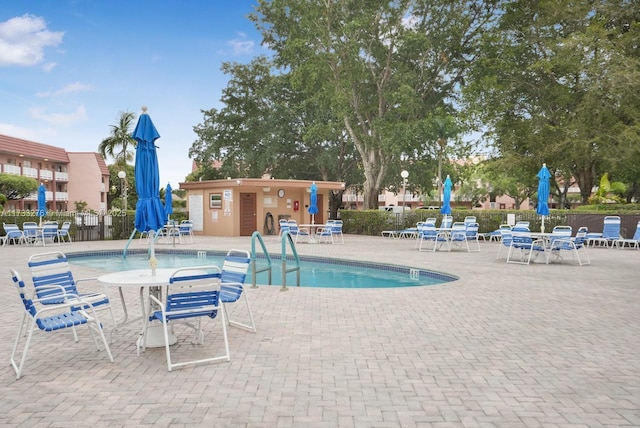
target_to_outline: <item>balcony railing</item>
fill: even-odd
[[[41,169],[40,172],[40,179],[43,180],[53,180],[53,172],[54,171]]]
[[[22,170],[22,175],[28,177],[37,179],[38,177],[38,170],[35,168],[27,167],[23,167]]]
[[[64,172],[57,172],[56,170],[55,175],[56,182],[57,181],[63,181],[68,182],[69,180],[68,173]]]
[[[21,174],[21,168],[18,166],[10,164],[3,164],[3,172],[8,174],[19,175]]]

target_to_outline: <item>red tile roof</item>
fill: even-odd
[[[52,162],[69,163],[69,159],[65,150],[61,148],[21,139],[0,134],[0,152],[19,155],[22,154],[31,158],[40,158]]]

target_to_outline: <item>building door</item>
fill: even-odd
[[[240,193],[240,236],[250,236],[257,230],[256,207],[256,193]]]

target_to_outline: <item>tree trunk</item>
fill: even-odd
[[[387,162],[381,151],[376,149],[377,144],[364,144],[351,125],[349,118],[345,116],[344,119],[345,126],[353,142],[361,157],[365,180],[363,184],[364,202],[363,200],[364,209],[378,209],[378,196],[380,192],[381,185],[387,166]],[[370,129],[365,131],[372,139],[376,136]]]

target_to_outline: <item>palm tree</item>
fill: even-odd
[[[133,150],[129,150],[129,146],[135,148],[136,142],[131,136],[131,126],[136,117],[134,113],[128,112],[120,112],[119,124],[115,125],[111,125],[111,135],[100,143],[98,149],[100,154],[106,159],[108,156],[113,158],[116,165],[124,165],[129,161],[133,159]]]

